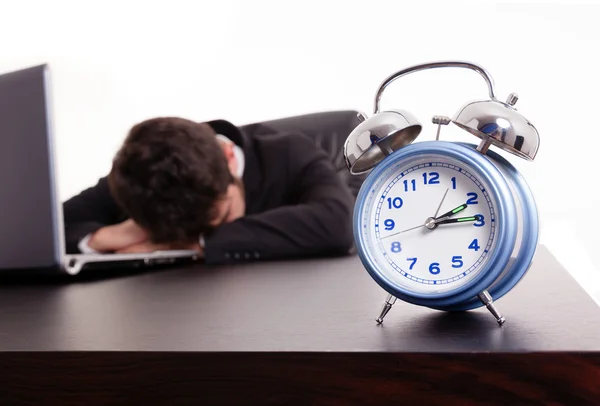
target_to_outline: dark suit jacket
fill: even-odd
[[[245,155],[245,168],[243,178],[246,196],[246,216],[233,222],[220,226],[211,234],[205,237],[205,262],[211,264],[228,263],[261,259],[275,259],[347,253],[353,244],[352,225],[352,214],[356,190],[345,180],[345,176],[328,155],[327,150],[318,146],[318,139],[301,131],[287,132],[273,127],[263,124],[254,124],[239,128],[222,119],[210,122],[216,131],[226,135],[243,148]],[[83,237],[103,226],[118,223],[127,218],[110,195],[106,178],[101,178],[96,185],[81,192],[64,203],[65,232],[68,253],[78,252],[77,245]],[[338,148],[332,151],[338,158],[342,146],[337,141]],[[337,136],[346,139],[345,129]],[[353,122],[348,122],[348,128],[352,130]]]

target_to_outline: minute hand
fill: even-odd
[[[452,218],[441,218],[434,220],[436,225],[444,224],[457,223],[474,221],[478,221],[481,220],[482,215],[477,215],[468,217]]]

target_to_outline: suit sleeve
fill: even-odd
[[[233,222],[221,226],[206,238],[205,253],[205,260],[207,264],[228,263],[259,259],[263,260],[313,256],[347,254],[353,243],[352,226],[352,211],[354,199],[349,189],[341,181],[329,159],[306,137],[293,137],[289,144],[287,170],[292,187],[294,197],[291,204],[241,218]]]
[[[87,235],[94,232],[104,226],[115,224],[123,220],[121,213],[118,206],[110,194],[107,179],[107,177],[99,179],[96,185],[86,189],[64,202],[63,207],[65,230],[66,249],[68,253],[80,253],[78,245]]]

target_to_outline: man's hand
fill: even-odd
[[[138,225],[133,220],[129,219],[121,223],[114,225],[102,227],[93,234],[88,242],[88,246],[93,249],[100,252],[108,252],[117,251],[143,243],[148,239],[147,233]]]
[[[155,244],[149,241],[145,241],[138,244],[133,245],[116,251],[116,253],[137,253],[158,251],[169,250],[193,250],[198,251],[201,256],[203,255],[203,251],[199,243],[183,244]]]
[[[196,250],[202,255],[204,254],[199,242],[191,243],[175,243],[155,244],[150,241],[146,232],[132,220],[129,219],[121,223],[101,228],[94,233],[88,242],[89,247],[99,252],[132,253],[152,252],[162,250]]]

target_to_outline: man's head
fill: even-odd
[[[235,157],[232,143],[218,140],[212,128],[207,124],[174,117],[164,117],[147,120],[134,126],[116,155],[108,178],[111,192],[115,199],[132,219],[148,232],[154,243],[185,243],[197,241],[199,235],[205,233],[214,227],[242,216],[244,211],[243,191],[241,180],[235,176],[239,164]]]

